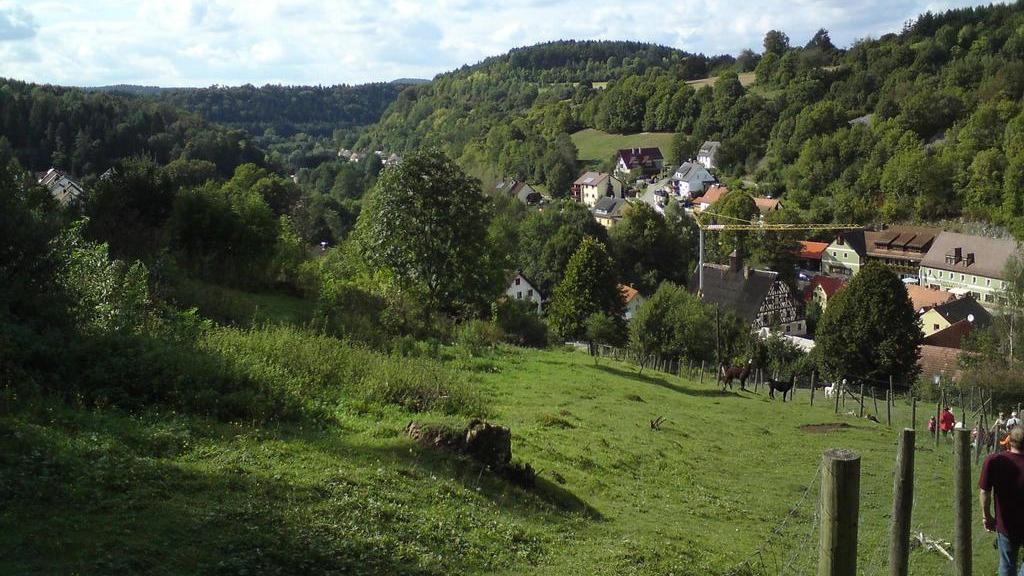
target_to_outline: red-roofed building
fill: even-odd
[[[821,272],[821,262],[822,256],[830,244],[822,242],[800,241],[800,245],[798,266],[800,269],[817,272]]]
[[[622,296],[623,301],[625,305],[625,311],[624,316],[626,320],[631,320],[636,314],[640,307],[647,299],[632,286],[619,284],[618,287]]]
[[[974,324],[967,319],[963,319],[924,338],[923,344],[946,348],[953,348],[958,349],[962,348],[963,339],[972,332]]]
[[[708,187],[704,194],[694,200],[695,207],[701,211],[706,210],[719,201],[729,190],[723,185],[719,184],[715,184]]]
[[[936,375],[941,376],[944,381],[959,380],[961,373],[959,363],[960,349],[929,345],[923,345],[919,348],[920,354],[918,364],[921,369],[920,378],[926,381],[932,381]]]
[[[766,215],[771,212],[779,210],[782,206],[780,200],[776,199],[755,197],[753,199],[756,206],[762,215]]]
[[[804,300],[806,304],[817,303],[821,308],[823,312],[827,306],[828,300],[832,298],[837,292],[845,286],[846,282],[842,279],[833,277],[818,275],[813,278],[807,287],[804,292]]]
[[[921,286],[914,284],[907,284],[906,288],[915,312],[922,313],[928,308],[943,304],[955,299],[956,297],[953,293],[943,290]]]
[[[643,176],[648,176],[660,173],[664,168],[664,158],[662,153],[658,147],[650,147],[648,148],[639,148],[621,149],[617,151],[614,157],[615,165],[615,172],[618,174],[627,174],[634,170],[639,170]]]

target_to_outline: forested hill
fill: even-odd
[[[128,95],[33,84],[0,78],[0,141],[6,140],[14,155],[26,169],[41,171],[55,165],[77,176],[98,175],[121,159],[136,156],[149,156],[162,165],[177,159],[211,161],[222,176],[230,175],[239,164],[265,162],[265,153],[252,144],[250,136],[246,132],[211,123],[194,114],[184,112],[168,103]]]
[[[864,223],[967,217],[1021,231],[1024,211],[1024,121],[1020,100],[1024,90],[1024,3],[952,10],[941,14],[926,13],[898,33],[837,48],[823,29],[809,39],[791,39],[782,31],[767,31],[762,52],[712,59],[639,43],[563,42],[524,48],[438,77],[430,84],[405,90],[361,141],[362,146],[401,151],[428,144],[438,145],[478,177],[513,176],[544,185],[555,195],[565,194],[579,168],[570,134],[584,127],[618,133],[653,131],[676,133],[670,163],[692,155],[703,140],[722,140],[722,172],[757,184],[759,193],[786,196],[795,216],[821,221],[852,220]],[[688,85],[690,63],[702,60],[708,74],[719,78],[711,86]],[[756,84],[742,87],[736,73],[754,70]]]
[[[317,137],[330,137],[335,130],[368,125],[377,122],[384,111],[408,84],[400,82],[389,82],[358,85],[313,86],[245,85],[236,87],[216,86],[208,88],[184,88],[160,91],[159,97],[164,101],[181,108],[198,113],[210,121],[246,130],[255,136],[260,136],[270,129],[279,136],[288,137],[300,132]]]

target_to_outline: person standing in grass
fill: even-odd
[[[1024,427],[1016,426],[1009,431],[1009,451],[996,453],[988,456],[983,464],[979,480],[980,500],[985,530],[997,533],[997,545],[1000,561],[999,576],[1024,576],[1024,567],[1017,573],[1018,556],[1024,541],[1024,454],[1021,449],[1024,444]],[[995,515],[992,514],[992,492],[995,491]]]
[[[944,436],[948,435],[953,430],[955,423],[955,418],[949,407],[945,407],[941,413],[939,422],[940,428]]]

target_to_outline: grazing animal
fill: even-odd
[[[780,381],[770,378],[766,381],[769,389],[769,397],[773,399],[775,398],[775,392],[778,391],[782,393],[782,401],[785,402],[787,393],[791,395],[791,391],[795,384],[796,375],[794,374],[789,382]]]
[[[831,385],[824,388],[825,398],[832,398],[837,391],[836,384]]]
[[[730,390],[732,387],[732,382],[734,379],[739,381],[741,390],[746,391],[745,384],[746,380],[751,372],[753,360],[751,359],[746,364],[741,367],[735,367],[733,366],[727,367],[723,365],[720,368],[718,380],[723,384],[723,391],[727,386]]]

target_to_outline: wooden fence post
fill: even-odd
[[[915,430],[906,427],[900,434],[896,463],[893,494],[893,507],[890,539],[889,576],[907,576],[909,568],[909,542],[913,504],[914,467],[915,451]]]
[[[934,439],[936,449],[939,445],[940,429],[940,425],[941,409],[942,405],[941,400],[941,393],[940,395],[940,401],[937,403],[935,420],[934,433],[935,438]]]
[[[859,503],[860,456],[851,450],[840,450],[834,449],[826,451],[823,455],[820,506],[821,527],[820,532],[818,576],[855,576],[857,572],[857,547]]]
[[[887,425],[891,427],[892,425],[892,416],[891,418],[892,410],[892,390],[890,386],[890,390],[887,393],[886,399],[887,415]]]
[[[864,383],[862,380],[860,387],[860,408],[859,417],[864,417]]]
[[[912,396],[911,395],[912,421],[912,428],[916,430],[916,412],[917,414],[916,405],[916,397]]]
[[[958,429],[954,431],[955,437],[955,467],[954,485],[956,506],[954,554],[955,574],[959,576],[971,576],[972,562],[971,517],[973,494],[973,486],[971,480],[970,441],[970,431],[966,429]]]
[[[699,382],[701,385],[703,384],[705,367],[705,361],[703,360],[701,361],[700,374],[700,378]]]
[[[978,416],[977,432],[975,440],[975,466],[979,463],[982,450],[982,446],[983,442],[987,444],[987,432],[984,426],[984,416],[980,413]]]
[[[832,386],[838,386],[833,390],[837,390],[835,397],[835,414],[839,414],[840,397],[843,396],[845,383],[841,380]]]
[[[810,383],[811,387],[810,392],[810,405],[813,406],[814,402],[815,394],[816,376],[816,372],[812,369]]]
[[[877,404],[877,389],[874,385],[871,388],[872,393],[874,410],[875,415],[876,419],[879,415],[879,412]]]

